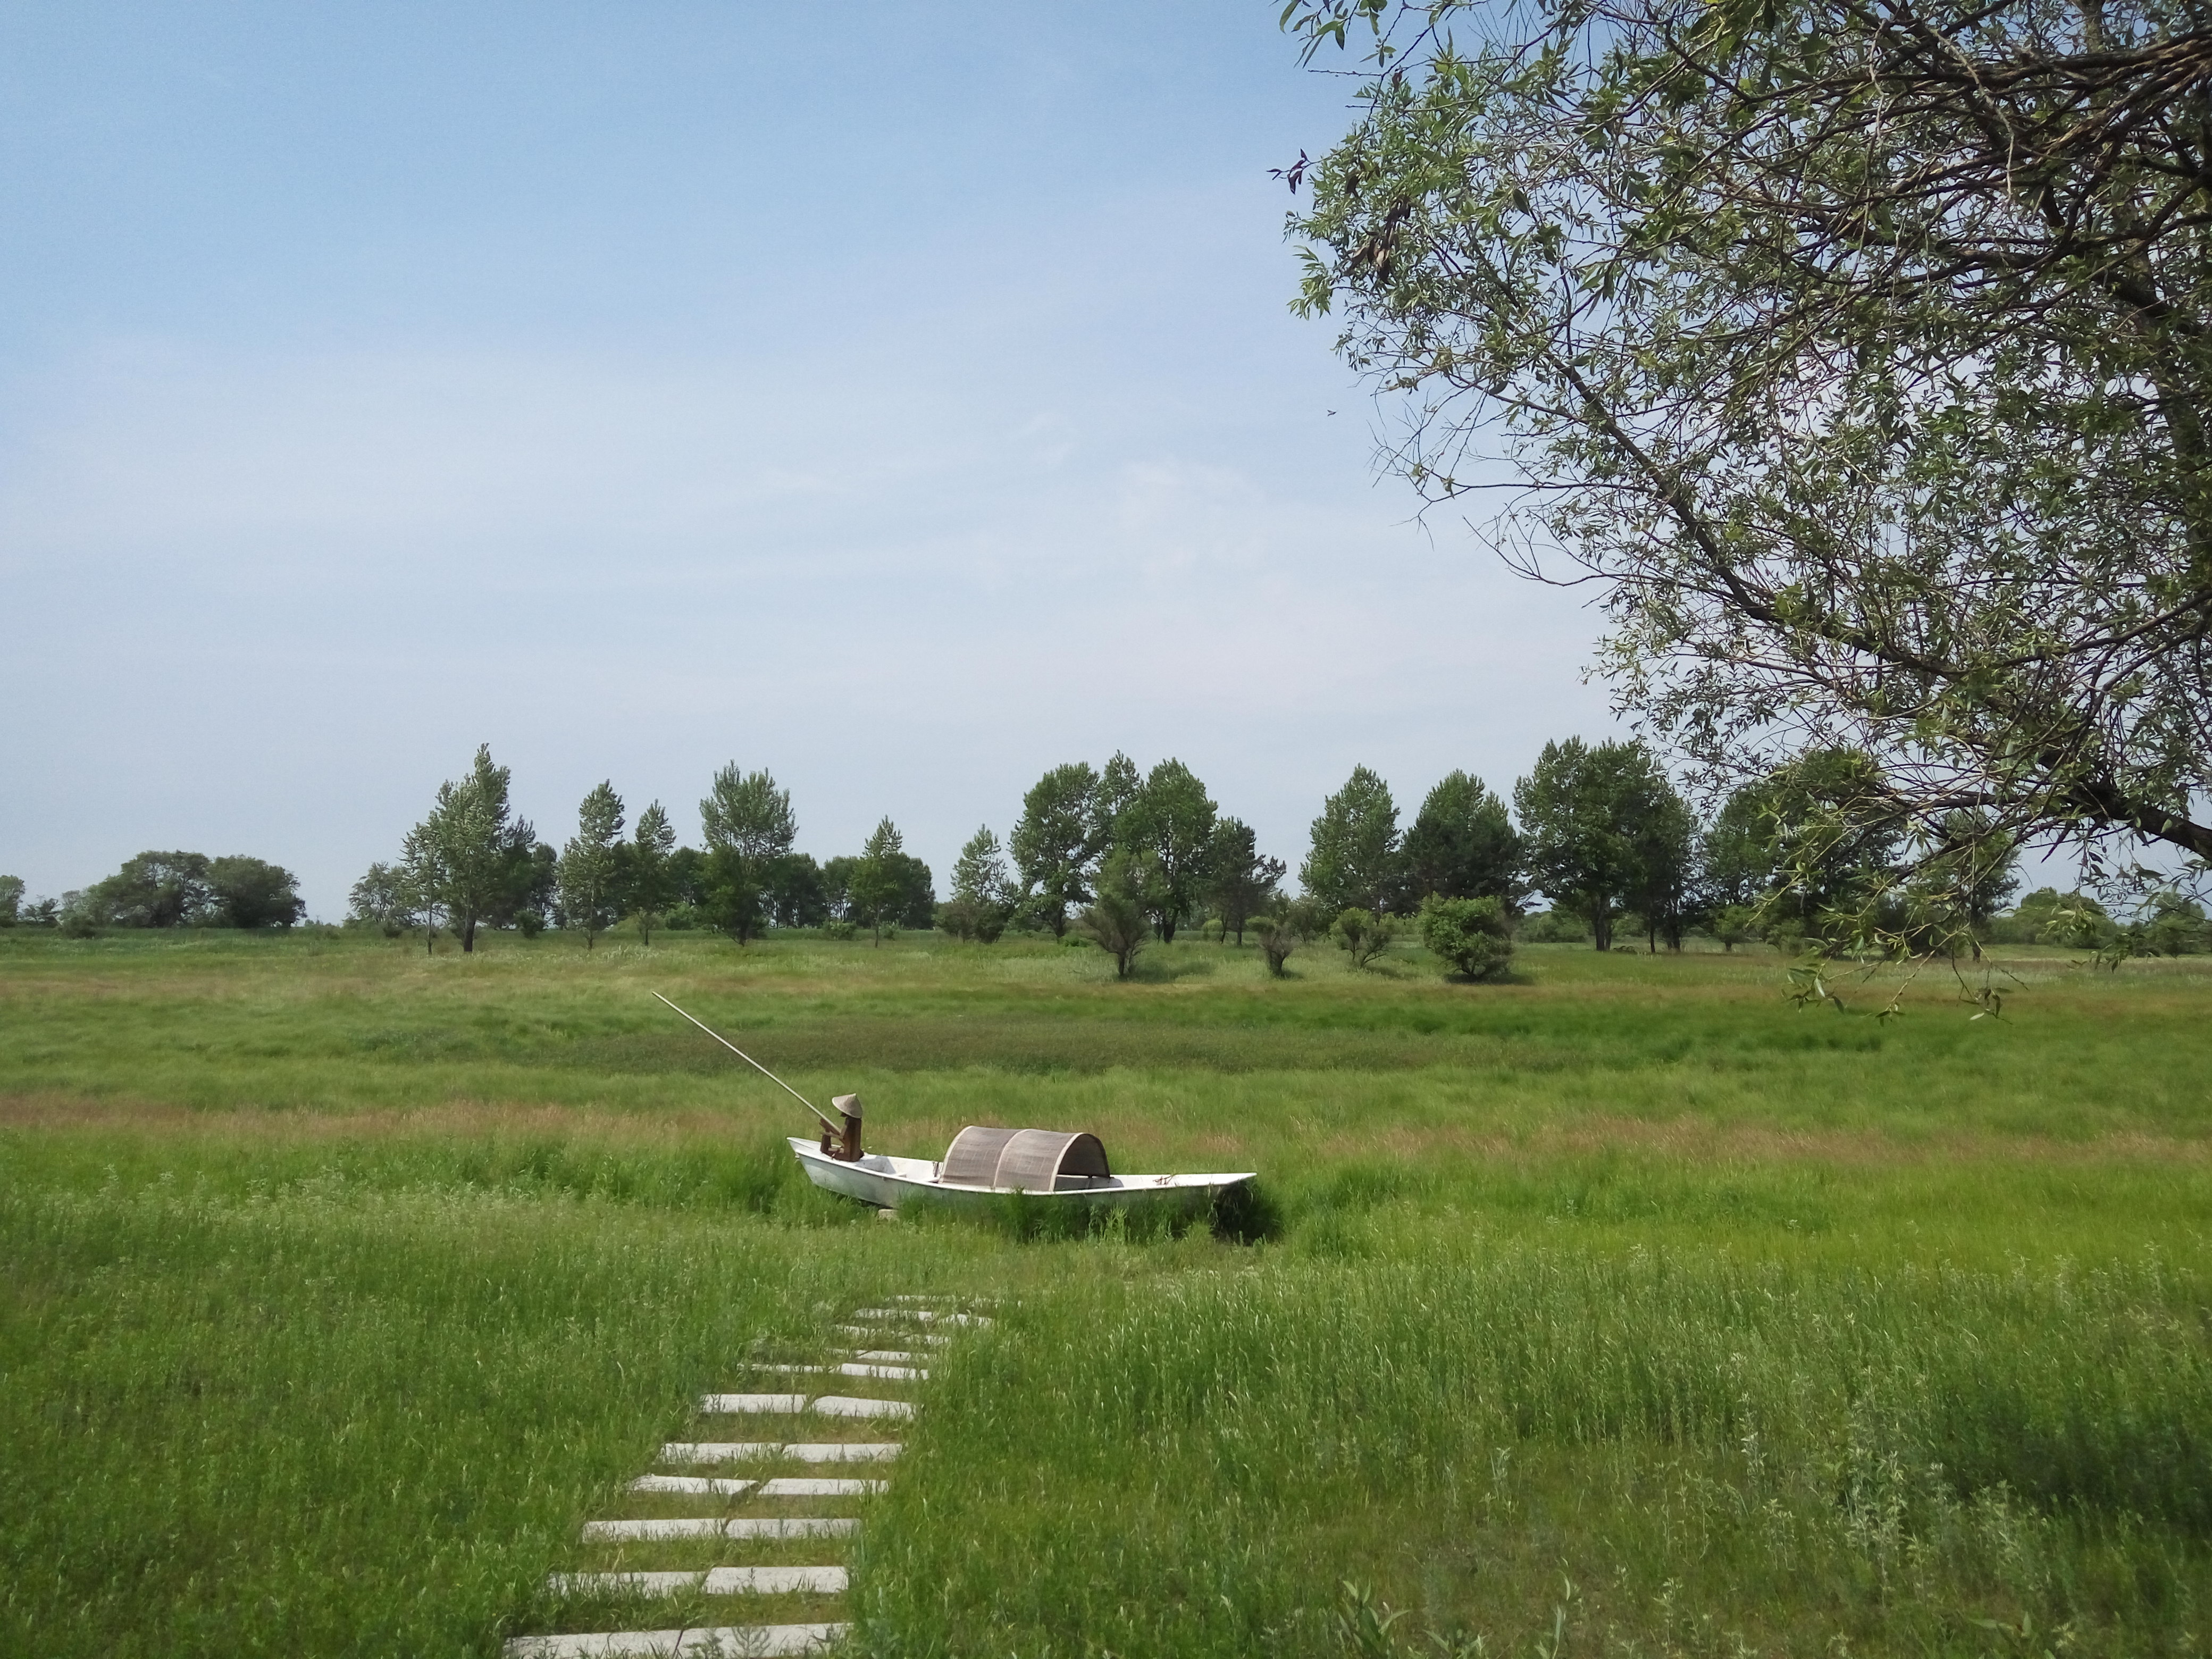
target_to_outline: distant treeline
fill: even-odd
[[[1501,967],[1513,941],[1584,941],[1606,951],[1626,931],[1654,951],[1701,931],[1727,946],[1762,937],[1787,946],[1846,946],[1870,916],[1934,949],[1970,949],[1984,939],[2179,951],[2205,946],[2203,913],[2176,896],[2126,929],[2087,896],[2043,890],[2004,916],[2017,883],[2015,848],[1961,813],[1930,835],[1889,812],[1874,763],[1850,750],[1815,751],[1740,788],[1702,820],[1640,742],[1551,743],[1506,801],[1472,775],[1455,770],[1429,791],[1407,826],[1384,780],[1360,766],[1313,820],[1292,896],[1285,860],[1261,853],[1251,827],[1221,811],[1198,775],[1175,758],[1143,771],[1126,755],[1053,767],[1028,790],[1006,840],[985,824],[960,849],[945,898],[887,817],[856,854],[822,861],[794,849],[799,828],[790,795],[766,772],[723,766],[699,804],[704,847],[681,848],[659,801],[626,833],[626,805],[608,781],[580,803],[576,832],[558,852],[508,811],[508,773],[481,749],[467,777],[447,785],[394,863],[376,865],[354,890],[352,921],[395,933],[452,931],[469,949],[477,926],[561,927],[592,943],[607,927],[718,929],[741,944],[772,927],[824,927],[835,933],[930,927],[988,945],[1012,929],[1089,939],[1113,952],[1124,970],[1142,945],[1196,927],[1240,943],[1254,930],[1276,968],[1297,942],[1328,938],[1362,960],[1379,953],[1404,920],[1463,972],[1479,977]]]
[[[799,850],[793,800],[768,772],[723,766],[699,804],[703,847],[683,847],[658,800],[629,821],[611,781],[586,793],[574,836],[557,849],[511,810],[509,772],[481,747],[465,776],[444,785],[393,860],[375,864],[352,889],[349,925],[473,945],[479,927],[574,932],[588,948],[606,928],[719,930],[742,945],[771,927],[819,927],[838,935],[930,928],[988,945],[1013,929],[1088,939],[1113,952],[1123,971],[1143,945],[1196,927],[1240,943],[1254,930],[1276,969],[1297,943],[1329,938],[1363,961],[1380,952],[1404,920],[1460,970],[1478,978],[1501,968],[1512,942],[1584,941],[1607,951],[1625,932],[1654,951],[1699,931],[1729,947],[1761,937],[1788,947],[1848,948],[1874,918],[1886,933],[1954,953],[1988,940],[2055,944],[2118,954],[2195,952],[2212,945],[2200,907],[2167,893],[2124,926],[2086,895],[2042,889],[2004,913],[2018,883],[2014,846],[1964,811],[1930,829],[1890,813],[1875,763],[1850,750],[1816,750],[1735,790],[1709,820],[1699,817],[1640,742],[1553,742],[1506,800],[1462,770],[1434,786],[1407,827],[1386,781],[1359,766],[1312,823],[1293,897],[1285,860],[1261,853],[1252,828],[1220,810],[1194,772],[1174,758],[1143,771],[1125,755],[1053,767],[1030,788],[1005,842],[986,824],[962,848],[941,902],[933,874],[885,817],[857,852],[822,860]],[[304,914],[295,877],[259,859],[145,852],[90,889],[26,905],[21,880],[0,876],[0,926],[289,927]]]
[[[106,928],[221,927],[252,929],[292,927],[306,914],[295,874],[279,866],[243,854],[213,858],[194,852],[149,850],[127,860],[117,872],[84,890],[27,902],[21,878],[0,875],[0,927],[22,926],[53,927],[79,937]]]

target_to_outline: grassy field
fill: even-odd
[[[2110,976],[2032,951],[2002,964],[2008,1018],[1973,1022],[1933,976],[1889,1022],[1873,984],[1844,1012],[1791,1010],[1771,955],[1632,957],[1524,947],[1516,983],[1455,987],[1411,952],[1364,975],[1316,949],[1271,981],[1256,954],[1197,942],[1153,951],[1128,985],[1100,954],[1039,943],[632,942],[492,941],[473,958],[349,937],[58,939],[15,933],[0,951],[0,1651],[62,1654],[481,1654],[544,1614],[544,1574],[575,1560],[575,1531],[757,1343],[800,1340],[837,1310],[904,1290],[1000,1294],[1006,1316],[948,1366],[854,1557],[860,1644],[880,1655],[2187,1653],[2212,1639],[2212,1351],[2208,1324],[2212,963],[2136,963]],[[934,1218],[884,1226],[805,1188],[779,1145],[799,1111],[659,1007],[654,989],[685,1003],[814,1096],[858,1090],[879,1149],[933,1154],[967,1121],[1097,1128],[1121,1168],[1256,1168],[1273,1224],[1261,1243],[1105,1236],[1042,1242]]]

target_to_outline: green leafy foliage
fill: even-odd
[[[1515,7],[1300,0],[1284,16],[1304,48],[1362,46],[1355,124],[1328,155],[1285,171],[1312,194],[1291,232],[1304,246],[1301,309],[1340,319],[1340,351],[1406,422],[1389,463],[1432,504],[1458,503],[1510,477],[1527,484],[1480,532],[1528,573],[1590,581],[1609,624],[1601,664],[1620,701],[1721,787],[1822,750],[1866,756],[1906,872],[1928,862],[1947,903],[1858,886],[1819,895],[1828,877],[1802,865],[1778,875],[1809,937],[1920,950],[1939,910],[1973,911],[1949,816],[1979,813],[1977,854],[2039,838],[2073,841],[2112,877],[2155,887],[2164,862],[2132,856],[2146,845],[2211,859],[2211,684],[2203,670],[2211,538],[2212,177],[2203,166],[2203,15],[2157,0],[2081,7],[2053,0],[1908,0],[1875,11],[1833,0],[1701,6],[1634,0]]]
[[[1504,976],[1509,968],[1515,948],[1510,935],[1512,920],[1498,897],[1443,898],[1432,895],[1422,903],[1416,922],[1422,945],[1463,978],[1478,981]]]
[[[672,860],[677,847],[677,835],[662,805],[655,799],[639,817],[621,873],[623,908],[637,923],[641,942],[649,945],[653,931],[678,898],[678,881]]]
[[[624,822],[623,804],[609,781],[604,781],[587,793],[579,809],[579,831],[562,849],[557,871],[559,900],[564,926],[582,931],[588,950],[597,936],[616,918],[617,883],[621,870],[617,850]]]
[[[952,870],[952,897],[937,911],[937,926],[956,938],[991,944],[1000,938],[1015,912],[1018,899],[999,839],[988,826],[982,826],[963,846]]]
[[[550,874],[538,858],[534,831],[528,821],[513,817],[509,803],[510,769],[494,764],[487,744],[479,746],[469,773],[462,781],[441,784],[432,811],[405,837],[403,867],[406,887],[427,926],[444,921],[460,939],[465,953],[473,951],[479,924],[511,919],[514,911],[527,905]]]
[[[918,909],[921,921],[907,925],[929,926],[934,909],[933,895],[927,890],[927,868],[903,853],[902,836],[887,816],[871,834],[846,878],[846,902],[851,920],[870,927],[874,942],[880,946],[886,929],[901,925],[911,911]],[[922,893],[914,893],[913,872],[918,866],[925,884]]]
[[[1343,788],[1326,799],[1322,812],[1311,825],[1310,850],[1299,870],[1302,889],[1332,915],[1351,907],[1379,913],[1387,909],[1401,881],[1397,811],[1388,786],[1376,773],[1363,765],[1356,768]]]
[[[1577,738],[1547,744],[1530,774],[1515,787],[1515,805],[1521,819],[1530,879],[1557,907],[1569,909],[1588,921],[1596,949],[1611,950],[1615,922],[1624,909],[1642,900],[1673,930],[1670,942],[1680,945],[1680,900],[1687,887],[1692,828],[1687,811],[1649,751],[1639,744],[1608,742],[1592,746]]]
[[[1723,945],[1724,950],[1732,952],[1735,946],[1758,938],[1757,912],[1750,907],[1740,904],[1723,905],[1712,914],[1707,924],[1711,935]]]
[[[2081,950],[2095,950],[2108,943],[2119,930],[2100,901],[2078,890],[2063,893],[2046,886],[2027,894],[2009,915],[1999,919],[1991,927],[1991,938],[2000,944],[2056,945]]]
[[[1117,979],[1128,979],[1138,955],[1152,938],[1152,929],[1140,897],[1145,874],[1127,854],[1115,854],[1100,872],[1096,895],[1073,922],[1073,933],[1095,944],[1115,959]]]
[[[198,853],[148,851],[128,860],[117,872],[79,894],[72,908],[82,924],[94,927],[227,927],[249,929],[293,927],[305,914],[295,875],[280,866],[245,854],[211,859]]]
[[[1141,862],[1145,884],[1137,896],[1163,943],[1171,943],[1181,922],[1200,909],[1212,875],[1211,858],[1218,810],[1199,779],[1182,762],[1171,758],[1159,763],[1119,807],[1113,818],[1112,848]],[[1110,762],[1102,794],[1112,786],[1114,769]]]
[[[1366,969],[1387,951],[1396,933],[1396,921],[1386,914],[1378,915],[1357,907],[1348,907],[1337,915],[1330,929],[1331,936],[1340,949],[1345,950],[1355,968]]]
[[[699,911],[709,923],[742,945],[757,936],[769,920],[769,905],[778,861],[789,855],[798,830],[788,791],[779,789],[766,770],[743,775],[733,761],[717,770],[700,810],[706,854],[702,876]]]
[[[1285,975],[1288,958],[1304,938],[1297,920],[1288,911],[1275,911],[1261,915],[1252,923],[1270,975],[1279,979]]]
[[[1504,801],[1465,771],[1454,770],[1431,790],[1404,838],[1401,852],[1404,877],[1401,900],[1410,909],[1431,895],[1452,899],[1493,896],[1507,906],[1516,904],[1522,895],[1523,849]]]
[[[1234,817],[1223,817],[1216,823],[1207,859],[1209,876],[1206,891],[1225,939],[1232,934],[1240,947],[1246,926],[1275,903],[1286,867],[1283,860],[1259,854],[1254,829]]]
[[[298,890],[298,879],[291,872],[271,862],[247,855],[227,855],[210,860],[207,879],[213,897],[216,925],[246,929],[287,928],[297,924],[305,915],[306,906]]]
[[[1098,843],[1097,808],[1098,775],[1088,763],[1078,762],[1054,768],[1025,793],[1019,818],[1007,844],[1023,885],[1024,908],[1058,938],[1066,932],[1070,908],[1085,902],[1090,896],[1089,873]]]

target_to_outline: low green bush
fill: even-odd
[[[1508,969],[1515,949],[1510,935],[1511,922],[1501,901],[1493,896],[1451,899],[1432,895],[1424,902],[1417,921],[1422,944],[1463,978],[1477,981],[1503,976]]]

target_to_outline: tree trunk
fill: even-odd
[[[462,936],[463,947],[465,953],[472,953],[474,938],[477,922],[474,917],[471,917],[465,925]]]
[[[1601,905],[1594,905],[1590,915],[1595,949],[1601,953],[1611,950],[1613,938],[1613,919],[1608,908]]]

